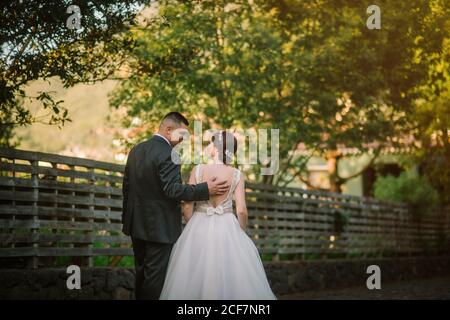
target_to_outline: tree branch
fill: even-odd
[[[305,168],[305,166],[310,159],[312,157],[313,153],[311,155],[306,158],[296,171],[291,177],[291,178],[285,181],[284,180],[283,187],[285,187],[286,186],[294,180],[295,178],[300,177],[301,180],[301,174],[300,176],[301,171]]]
[[[12,73],[14,68],[21,57],[26,48],[30,43],[36,31],[36,27],[32,27],[31,33],[28,35],[19,51],[18,52],[11,66],[8,71],[7,76],[6,74],[7,79]]]

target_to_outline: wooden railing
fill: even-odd
[[[406,205],[381,201],[373,198],[352,196],[333,193],[292,188],[279,188],[271,186],[248,185],[247,202],[249,209],[249,233],[258,245],[260,252],[278,255],[295,255],[300,258],[307,256],[320,257],[345,257],[392,256],[406,256],[432,254],[450,254],[450,210],[443,210],[432,216],[419,218],[411,215]]]
[[[50,154],[9,149],[0,149],[1,164],[0,171],[0,238],[1,244],[0,257],[29,257],[28,264],[36,269],[41,257],[84,257],[79,263],[93,266],[93,256],[109,256],[132,255],[132,249],[128,246],[130,239],[121,233],[121,219],[122,197],[121,189],[123,166],[109,163]]]
[[[27,266],[35,268],[48,265],[54,259],[68,257],[76,259],[79,264],[93,266],[93,257],[116,257],[111,260],[117,262],[117,257],[132,255],[130,239],[121,233],[122,194],[121,189],[123,166],[115,164],[58,155],[0,148],[0,262],[23,259]],[[411,217],[405,205],[383,202],[374,199],[298,189],[247,184],[247,197],[249,212],[248,234],[255,242],[261,254],[266,254],[269,258],[276,259],[285,256],[304,259],[308,254],[320,257],[356,257],[372,255],[417,255],[446,253],[450,247],[450,212],[444,212],[433,218],[423,218],[420,222]]]

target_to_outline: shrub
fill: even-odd
[[[384,177],[378,177],[375,183],[374,196],[379,199],[405,203],[409,205],[413,213],[419,216],[428,215],[436,211],[436,209],[439,203],[439,195],[426,178],[418,176],[412,176],[406,172],[404,172],[397,177],[389,175]]]

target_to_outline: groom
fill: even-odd
[[[126,164],[123,181],[123,210],[122,221],[124,234],[131,236],[135,260],[136,277],[135,294],[137,299],[158,299],[162,290],[172,247],[181,233],[181,210],[180,201],[195,201],[208,200],[210,195],[219,195],[224,193],[229,189],[229,185],[224,181],[220,182],[215,178],[211,178],[206,182],[195,185],[182,184],[180,170],[180,165],[174,163],[171,156],[172,148],[183,140],[176,138],[175,130],[181,131],[188,130],[189,121],[178,112],[171,112],[165,116],[160,124],[158,133],[148,140],[134,146],[130,152]]]

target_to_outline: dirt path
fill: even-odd
[[[351,300],[372,299],[392,299],[396,300],[413,299],[443,299],[450,300],[450,275],[449,277],[424,279],[387,283],[382,283],[380,290],[369,290],[364,287],[355,287],[340,289],[327,290],[319,291],[303,292],[296,294],[281,296],[278,299],[300,299],[323,300],[340,300],[347,299]]]

